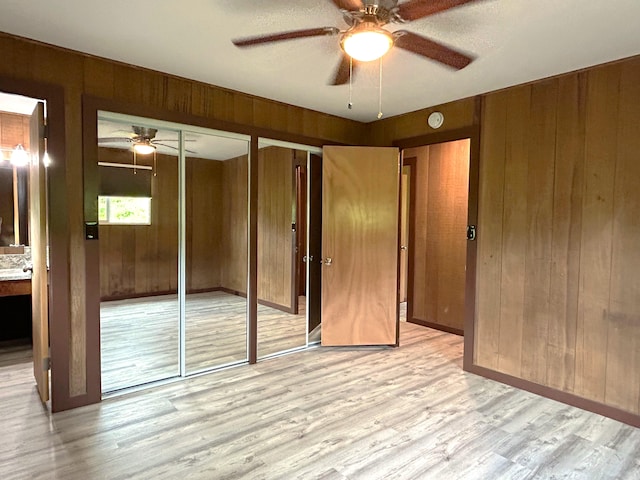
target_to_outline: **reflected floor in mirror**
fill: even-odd
[[[263,357],[284,351],[305,346],[307,339],[306,333],[307,329],[306,310],[306,297],[300,296],[298,302],[298,314],[293,314],[259,304],[257,316],[257,334],[258,358]]]
[[[105,302],[101,302],[101,332],[102,388],[104,392],[112,391],[179,375],[179,331],[177,294]],[[246,298],[219,291],[186,295],[186,367],[188,374],[233,363],[247,361]],[[263,356],[306,345],[305,297],[301,297],[299,315],[294,315],[263,305],[258,305],[258,335],[259,355]]]
[[[15,358],[6,366],[0,354],[0,428],[4,434],[0,450],[0,479],[9,480],[30,478],[91,479],[355,479],[371,480],[380,479],[639,479],[640,429],[462,371],[463,337],[401,322],[401,348],[313,348],[251,365],[245,365],[106,400],[102,403],[51,415],[41,407],[34,384],[30,356]]]

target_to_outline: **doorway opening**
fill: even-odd
[[[409,260],[408,256],[409,242],[409,222],[411,202],[411,190],[412,168],[412,164],[403,164],[401,174],[400,197],[400,243],[399,296],[399,320],[406,322],[407,318],[407,296],[408,274],[408,264]]]
[[[469,174],[471,141],[469,138],[403,149],[403,166],[408,167],[409,181],[407,200],[408,208],[408,247],[406,277],[407,321],[456,334],[463,335],[465,322],[465,299],[467,268],[467,224],[469,193]]]
[[[6,319],[0,326],[0,364],[8,368],[26,361],[33,364],[32,372],[36,379],[41,400],[45,403],[49,398],[49,336],[47,263],[48,239],[47,185],[45,163],[48,159],[44,135],[44,124],[46,113],[46,101],[25,96],[0,92],[0,311],[6,312]]]

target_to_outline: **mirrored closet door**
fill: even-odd
[[[186,160],[185,171],[185,241],[186,257],[185,340],[186,374],[247,360],[247,276],[248,146],[246,141],[187,131],[184,132]],[[196,151],[193,147],[194,142],[201,146]]]
[[[102,383],[103,393],[180,375],[180,332],[178,295],[179,237],[179,183],[178,130],[162,130],[162,137],[169,146],[150,154],[134,152],[131,139],[138,135],[150,135],[156,128],[152,125],[136,121],[122,122],[108,118],[100,118],[98,124],[99,198],[100,282],[100,316]]]
[[[100,313],[102,390],[104,394],[191,374],[247,360],[247,230],[248,138],[201,128],[100,111],[98,122],[100,278],[101,298]]]
[[[257,357],[262,358],[306,347],[308,343],[307,294],[307,273],[308,265],[307,250],[308,198],[307,168],[309,149],[317,151],[313,148],[260,138],[257,166],[258,170],[258,243],[257,288],[258,305],[257,310]]]

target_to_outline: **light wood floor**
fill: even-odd
[[[177,294],[106,302],[101,302],[101,339],[102,389],[106,392],[179,375],[179,315]],[[219,291],[187,295],[185,304],[186,312],[186,372],[191,373],[232,363],[244,362],[247,358],[246,298]],[[306,332],[305,299],[301,296],[299,315],[293,315],[262,305],[258,305],[258,356],[262,357],[289,349],[306,346]]]
[[[107,400],[97,405],[51,415],[41,408],[31,377],[31,366],[24,350],[0,356],[0,478],[6,480],[32,478],[89,479],[308,479],[531,479],[640,479],[640,430],[621,423],[463,372],[461,368],[462,338],[402,322],[400,348],[314,348],[251,365],[246,365]]]

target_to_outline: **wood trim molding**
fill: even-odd
[[[414,267],[415,255],[414,251],[415,239],[415,219],[416,187],[417,161],[417,157],[411,157],[403,160],[402,165],[410,167],[409,188],[409,214],[407,220],[409,224],[408,239],[409,245],[407,255],[407,280],[406,284],[407,306],[406,317],[407,321],[413,317],[413,301],[414,279]]]
[[[297,182],[296,165],[295,150],[291,150],[291,223],[295,225],[295,229],[292,229],[291,236],[291,271],[290,276],[291,280],[290,291],[291,292],[290,299],[290,313],[298,315],[298,302],[299,298],[298,291],[298,251],[297,247],[299,230],[297,210],[298,206],[297,201],[298,197],[297,190]]]
[[[258,259],[258,189],[259,168],[258,166],[259,160],[259,135],[252,135],[251,140],[249,160],[249,179],[248,192],[249,196],[248,247],[249,275],[247,287],[249,308],[248,337],[248,359],[250,364],[257,364],[257,308],[258,300],[257,296],[258,284],[258,273],[257,269]]]
[[[396,146],[402,149],[425,146],[434,144],[460,140],[469,138],[472,139],[472,148],[473,146],[473,139],[476,138],[479,146],[479,126],[475,125],[453,130],[431,133],[414,137],[399,139],[393,141],[393,146]],[[471,154],[473,157],[473,147]]]
[[[467,257],[466,262],[467,268],[466,277],[465,300],[465,316],[464,329],[465,330],[463,364],[466,367],[472,364],[474,356],[476,285],[477,257],[477,239],[471,241],[467,240]],[[477,232],[478,214],[479,191],[480,147],[480,126],[473,127],[473,133],[470,139],[470,149],[468,202],[467,225],[475,225]],[[476,112],[479,117],[481,112]]]
[[[130,299],[148,297],[167,295],[174,295],[178,292],[174,290],[167,290],[155,292],[141,293],[123,294],[119,295],[103,296],[100,298],[100,302],[105,302]],[[205,293],[220,291],[234,295],[241,296],[246,298],[246,294],[230,289],[223,287],[213,287],[211,288],[190,289],[185,293],[188,295],[192,294]]]
[[[282,305],[265,300],[258,299],[258,304],[281,311],[287,313],[297,315],[297,313],[296,308]]]
[[[464,336],[464,331],[460,329],[439,324],[420,319],[412,318],[407,317],[407,322],[427,327],[449,333],[455,334],[460,336]]]
[[[626,411],[607,405],[580,397],[576,395],[541,385],[537,384],[533,382],[509,375],[476,365],[465,366],[464,370],[477,375],[515,387],[554,400],[601,415],[605,416],[630,425],[636,427],[640,428],[640,415],[636,415]]]
[[[402,217],[403,205],[402,188],[403,166],[404,165],[402,155],[400,151],[398,151],[398,168],[397,189],[398,195],[397,204],[397,243],[396,250],[397,254],[396,267],[396,299],[395,303],[396,309],[395,313],[396,319],[396,323],[395,327],[396,331],[395,342],[394,347],[400,347],[400,293],[402,253],[401,254],[402,238]]]

